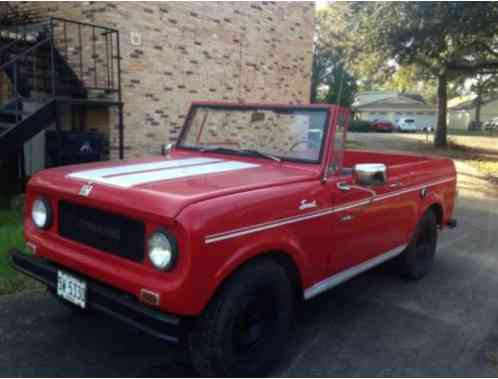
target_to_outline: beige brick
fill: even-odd
[[[175,141],[190,103],[194,100],[219,100],[252,102],[305,103],[309,98],[314,2],[305,2],[109,2],[28,2],[14,3],[18,6],[36,7],[46,14],[119,29],[121,40],[122,71],[126,157],[159,152],[161,144]],[[90,116],[89,120],[96,117],[97,128],[109,134],[113,158],[117,156],[118,131],[116,110],[111,110],[103,116]],[[138,47],[131,44],[131,32],[142,34],[142,45]],[[102,120],[108,120],[108,127],[103,126]],[[89,60],[90,49],[84,52]],[[86,73],[82,79],[87,80],[90,73]],[[137,55],[136,50],[143,52]]]

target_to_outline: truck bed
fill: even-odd
[[[343,163],[345,167],[352,167],[356,164],[365,163],[382,163],[389,167],[403,165],[413,163],[427,162],[430,161],[439,160],[442,158],[418,155],[412,153],[390,152],[367,151],[361,150],[352,150],[345,150]]]
[[[384,163],[387,167],[387,176],[388,186],[384,189],[378,189],[382,192],[387,191],[391,191],[395,188],[398,192],[419,186],[427,186],[437,193],[437,197],[444,206],[444,214],[448,217],[452,214],[456,192],[456,186],[453,184],[456,179],[456,170],[453,161],[450,159],[440,157],[423,155],[418,155],[411,153],[366,151],[354,150],[346,150],[344,154],[343,165],[344,168],[343,175],[351,175],[352,171],[352,167],[356,164],[367,163]],[[449,220],[445,219],[443,225]]]

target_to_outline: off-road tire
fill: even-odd
[[[432,270],[437,243],[438,233],[437,219],[435,214],[432,210],[428,210],[423,216],[417,225],[416,230],[408,246],[399,258],[399,262],[402,276],[408,279],[415,280],[420,279],[426,275]]]
[[[188,337],[188,346],[194,368],[203,376],[259,376],[265,373],[278,359],[285,345],[293,318],[295,299],[295,290],[285,269],[270,259],[260,259],[245,265],[228,280],[197,320]],[[243,344],[257,338],[250,347]],[[256,318],[257,320],[246,320],[246,318]]]

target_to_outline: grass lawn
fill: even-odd
[[[20,290],[39,287],[35,282],[23,275],[17,273],[9,265],[7,253],[10,248],[15,247],[23,250],[24,244],[21,210],[16,210],[0,209],[0,295],[8,294],[16,292]]]
[[[21,216],[19,211],[11,210],[0,210],[0,279],[7,278],[12,278],[15,274],[8,264],[6,251],[12,247],[22,248],[24,243],[22,228]]]
[[[448,135],[450,136],[454,135],[455,136],[471,136],[492,137],[498,137],[498,131],[489,131],[483,130],[475,131],[471,131],[463,129],[456,129],[448,128]]]
[[[482,159],[478,159],[474,160],[469,160],[468,163],[476,168],[483,173],[489,176],[491,181],[494,183],[498,184],[498,161],[494,161]]]
[[[449,149],[436,149],[430,144],[419,141],[417,145],[417,151],[425,151],[431,154],[439,155],[454,159],[460,160],[478,169],[482,173],[487,176],[492,183],[498,184],[498,153],[477,147],[471,147],[458,144],[449,139]]]

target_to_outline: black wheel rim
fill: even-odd
[[[262,290],[254,294],[236,316],[233,326],[232,340],[234,351],[239,360],[244,360],[254,352],[262,349],[271,340],[272,332],[275,328],[277,321],[277,303],[272,291]]]

